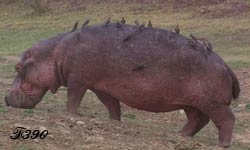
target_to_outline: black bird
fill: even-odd
[[[121,23],[124,24],[126,23],[126,21],[124,17],[122,17]]]
[[[196,48],[196,44],[193,40],[189,40],[188,42],[191,47]]]
[[[139,31],[142,31],[145,26],[146,25],[142,24],[137,27]]]
[[[174,30],[177,34],[181,34],[180,33],[179,25],[177,24]]]
[[[77,20],[76,23],[74,25],[73,29],[70,31],[73,32],[77,29],[79,22]]]
[[[89,19],[86,19],[83,23],[82,28],[83,28],[89,23]]]
[[[105,21],[104,25],[106,25],[110,24],[111,20],[111,18],[109,18]]]
[[[137,25],[135,26],[140,26],[139,21],[137,19],[133,22]]]
[[[213,48],[211,43],[210,42],[206,42],[208,43],[205,45],[207,45],[207,49],[210,51],[212,51]]]
[[[148,23],[148,27],[153,27],[152,23],[151,22],[150,20]]]
[[[194,41],[198,42],[197,38],[193,35],[191,33],[190,36]]]

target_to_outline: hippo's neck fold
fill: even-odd
[[[56,60],[55,65],[55,71],[56,77],[59,81],[60,86],[66,86],[67,84],[67,80],[65,79],[68,79],[64,76],[63,63],[63,55],[61,58],[62,60]]]
[[[62,86],[67,86],[67,69],[65,69],[65,60],[67,56],[67,52],[70,50],[69,38],[67,38],[68,34],[70,36],[71,33],[64,33],[61,38],[57,42],[57,44],[54,49],[53,53],[55,61],[55,71],[56,77],[61,87]],[[72,34],[74,34],[73,32]]]
[[[61,46],[60,43],[66,36],[70,34],[70,31],[69,33],[65,33],[61,35],[55,36],[57,37],[51,38],[54,40],[55,44],[53,50],[54,61],[55,61],[54,65],[55,71],[54,69],[56,78],[58,84],[56,85],[55,86],[55,91],[57,91],[57,89],[61,86],[66,86],[67,84],[67,78],[65,78],[64,73],[64,69],[63,71],[64,65],[63,67],[64,59],[65,52],[64,50]]]

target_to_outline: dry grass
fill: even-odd
[[[187,3],[180,6],[173,3],[166,2],[159,4],[160,0],[156,0],[148,2],[123,1],[115,2],[111,0],[111,3],[104,3],[102,1],[86,4],[83,8],[73,9],[70,3],[64,3],[61,1],[62,6],[54,4],[49,7],[54,8],[59,8],[45,13],[40,16],[33,14],[33,10],[21,8],[13,3],[6,5],[0,5],[0,74],[0,99],[4,99],[3,98],[15,75],[14,69],[14,65],[17,60],[19,55],[26,49],[39,40],[50,37],[62,32],[69,31],[76,20],[83,20],[90,17],[90,24],[95,24],[104,22],[108,17],[112,17],[112,20],[119,20],[122,16],[126,17],[128,23],[132,24],[136,17],[142,22],[152,21],[154,26],[167,29],[172,30],[176,24],[180,24],[181,33],[188,36],[190,32],[199,37],[204,37],[211,41],[215,51],[219,53],[230,66],[237,68],[237,74],[240,78],[242,89],[242,94],[239,101],[233,104],[233,109],[235,109],[236,119],[235,135],[232,145],[232,150],[245,150],[249,149],[249,138],[250,124],[248,120],[250,116],[247,105],[242,107],[237,107],[241,104],[249,104],[249,96],[250,70],[245,68],[250,66],[250,31],[249,26],[250,22],[249,15],[247,13],[242,16],[238,14],[233,14],[227,15],[227,11],[221,16],[214,16],[209,13],[204,14],[200,12],[200,8],[205,8],[209,10],[219,9],[223,10],[226,5],[218,4],[220,5],[211,4],[200,7],[202,4],[197,5]],[[176,132],[186,120],[183,114],[170,113],[154,114],[136,110],[123,105],[123,123],[111,123],[107,118],[107,113],[103,105],[99,102],[94,94],[90,92],[87,93],[82,104],[81,109],[80,116],[69,116],[65,111],[65,104],[66,98],[65,87],[55,95],[47,94],[37,108],[32,111],[24,112],[23,110],[11,109],[6,109],[2,101],[0,103],[0,149],[30,150],[31,149],[145,149],[157,149],[182,150],[197,149],[212,150],[216,149],[217,133],[212,123],[200,133],[192,139],[186,139],[177,135]],[[49,129],[54,138],[49,138],[45,141],[22,141],[14,142],[9,140],[8,137],[16,122],[25,125],[36,126],[41,125]],[[86,126],[77,126],[71,118],[83,121]],[[69,128],[70,124],[74,124],[74,129]]]

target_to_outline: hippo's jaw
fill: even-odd
[[[29,109],[33,109],[42,99],[47,90],[41,90],[43,91],[38,94],[39,95],[29,96],[24,93],[19,91],[17,92],[18,91],[14,91],[8,92],[10,93],[6,96],[5,97],[5,102],[7,106],[9,106],[17,108]]]
[[[12,99],[12,96],[11,96],[7,95],[9,96],[5,96],[5,100],[6,106],[9,106],[17,108],[29,109],[33,109],[36,105],[36,103],[24,103],[23,100],[16,100]],[[27,98],[24,100],[27,101]],[[29,101],[31,101],[30,99]]]

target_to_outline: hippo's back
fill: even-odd
[[[173,32],[161,29],[153,28],[143,28],[139,31],[135,26],[127,25],[123,25],[117,28],[117,24],[111,24],[108,26],[101,25],[92,27],[86,27],[81,30],[79,39],[80,45],[78,55],[83,57],[86,56],[88,60],[94,56],[94,59],[88,61],[95,61],[100,64],[110,66],[104,69],[112,68],[112,71],[116,70],[120,72],[131,72],[138,67],[143,66],[145,70],[151,70],[151,71],[164,69],[170,72],[174,70],[179,70],[180,73],[200,69],[207,65],[209,56],[207,49],[202,45],[196,42],[194,46],[190,44],[191,39],[189,39],[183,36]]]

